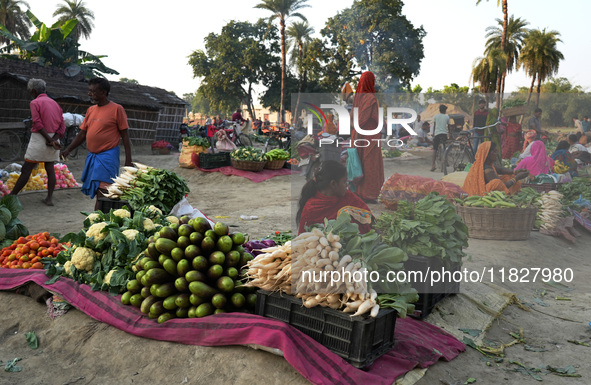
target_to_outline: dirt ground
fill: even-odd
[[[307,382],[282,357],[240,346],[219,347],[215,348],[183,345],[139,338],[95,321],[81,312],[74,309],[52,321],[46,315],[46,307],[30,298],[10,292],[0,292],[3,307],[0,313],[0,360],[5,362],[21,356],[22,373],[0,372],[0,384],[154,384],[158,383],[221,384],[246,383],[273,384],[302,384]],[[591,347],[570,342],[575,341],[588,345],[591,341],[589,304],[591,299],[591,235],[580,229],[583,234],[574,245],[563,240],[533,232],[529,240],[512,242],[471,240],[468,252],[471,256],[463,265],[470,270],[481,270],[485,268],[571,268],[574,272],[574,280],[564,286],[536,283],[493,282],[518,296],[524,306],[510,305],[487,332],[487,340],[500,344],[514,340],[508,333],[523,331],[523,342],[506,348],[504,359],[497,364],[471,348],[451,362],[439,362],[429,369],[419,385],[444,384],[464,384],[471,377],[479,384],[532,384],[540,382],[531,375],[538,375],[547,384],[591,384]],[[255,238],[264,237],[275,230],[290,230],[297,195],[292,193],[292,179],[288,176],[276,177],[261,183],[254,183],[244,178],[178,168],[178,155],[154,156],[142,150],[133,159],[150,165],[173,170],[186,179],[191,189],[188,201],[213,219],[222,220]],[[64,233],[80,231],[83,218],[79,211],[92,211],[95,203],[78,190],[56,191],[54,197],[55,207],[47,207],[41,201],[45,193],[28,193],[21,196],[24,209],[20,217],[32,233],[43,231]],[[441,178],[442,174],[429,172],[430,152],[422,152],[410,159],[385,160],[386,178],[395,173],[419,175]],[[566,377],[523,369],[519,364],[528,369],[572,366],[581,377]],[[40,349],[32,350],[26,345],[24,334],[35,330],[40,342]],[[81,157],[67,164],[78,180],[85,160]],[[244,221],[239,218],[241,214],[259,216],[258,220]],[[301,185],[300,177],[294,177],[294,191]],[[370,205],[375,214],[383,209],[378,205]],[[461,283],[465,289],[470,283]]]

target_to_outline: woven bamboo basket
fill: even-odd
[[[262,171],[265,166],[266,162],[264,161],[260,162],[254,161],[248,161],[238,160],[232,159],[231,161],[233,167],[240,170],[258,172]]]
[[[525,240],[529,238],[536,216],[537,208],[491,208],[475,207],[457,206],[457,212],[462,218],[468,228],[470,238],[494,240]]]
[[[284,167],[286,160],[274,160],[272,161],[267,161],[264,167],[265,169],[269,169],[274,170],[280,169]]]
[[[546,193],[550,191],[554,190],[558,191],[559,183],[549,183],[535,184],[529,183],[527,184],[522,184],[522,188],[529,187],[541,193]]]

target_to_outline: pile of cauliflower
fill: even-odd
[[[147,241],[161,226],[179,222],[177,217],[171,216],[165,217],[158,208],[151,206],[141,212],[133,214],[125,208],[113,210],[109,213],[103,213],[99,211],[88,214],[84,221],[84,227],[79,234],[69,234],[75,241],[65,253],[60,254],[63,269],[60,274],[74,278],[81,283],[100,285],[100,289],[108,291],[111,286],[111,280],[116,273],[119,279],[122,273],[132,275],[132,261],[142,255],[143,251],[147,246]],[[125,243],[124,252],[121,251],[121,242]],[[133,250],[142,250],[137,256]],[[110,252],[111,258],[103,258]],[[61,266],[58,262],[56,268]]]

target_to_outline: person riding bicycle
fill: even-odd
[[[242,111],[239,107],[234,114],[232,116],[232,121],[235,122],[239,122],[240,125],[245,124],[243,123],[247,121],[242,117],[241,111]]]

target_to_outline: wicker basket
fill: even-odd
[[[536,216],[537,208],[489,208],[475,207],[457,206],[457,212],[462,218],[468,228],[470,238],[496,240],[525,240],[529,238]]]
[[[529,187],[541,193],[546,193],[553,190],[558,190],[559,184],[560,183],[549,183],[535,184],[529,183],[531,184],[522,184],[522,188]]]
[[[275,160],[271,161],[267,161],[265,164],[264,168],[267,169],[275,170],[280,169],[284,167],[286,161],[284,160]]]
[[[233,167],[240,170],[258,172],[262,171],[265,166],[266,162],[264,161],[260,162],[254,161],[248,161],[238,160],[232,159],[231,161]]]

